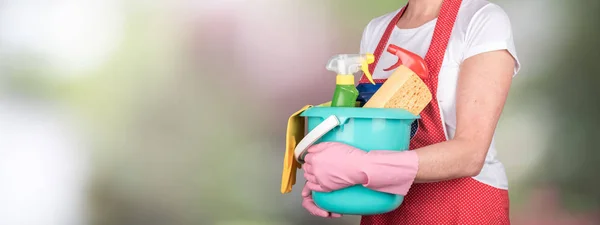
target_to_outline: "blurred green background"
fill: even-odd
[[[234,0],[222,1],[64,0],[60,1],[0,0],[0,224],[53,225],[89,224],[94,225],[283,224],[358,224],[359,217],[349,216],[336,220],[311,217],[300,205],[301,176],[292,194],[282,195],[279,191],[287,116],[306,104],[327,102],[333,92],[335,75],[323,70],[327,59],[334,54],[358,52],[363,28],[371,19],[401,7],[406,1],[392,0],[367,1],[349,0]],[[517,49],[523,68],[515,80],[498,129],[496,143],[510,180],[511,215],[513,224],[600,224],[600,152],[597,147],[600,106],[600,63],[600,45],[598,41],[599,1],[517,0],[492,1],[502,6],[511,18]]]

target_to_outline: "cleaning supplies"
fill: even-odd
[[[420,57],[414,53],[405,50],[393,44],[388,46],[388,52],[398,56],[398,61],[393,65],[389,68],[383,70],[388,71],[395,69],[401,65],[405,65],[423,79],[426,79],[428,74],[427,67],[424,60],[420,60],[419,61]],[[356,87],[359,91],[359,96],[357,100],[362,107],[384,83],[377,83],[376,85],[372,85],[365,83],[364,84],[360,84]]]
[[[416,115],[420,113],[432,99],[432,94],[422,79],[426,79],[428,75],[428,71],[424,60],[419,56],[411,52],[394,45],[390,45],[387,50],[399,58],[398,63],[385,70],[391,70],[397,67],[394,72],[371,98],[371,99],[364,104],[363,108],[399,108],[404,109]]]
[[[411,129],[411,124],[419,118],[418,113],[410,112],[401,107],[385,109],[386,104],[385,94],[393,97],[398,88],[391,84],[385,84],[380,87],[395,93],[381,94],[378,100],[369,102],[376,107],[356,107],[358,91],[354,84],[354,74],[361,69],[373,85],[368,86],[379,87],[373,80],[367,66],[374,62],[374,56],[370,54],[358,54],[346,55],[336,55],[330,60],[326,68],[331,71],[337,72],[336,83],[336,90],[332,101],[316,106],[306,106],[292,115],[288,121],[288,129],[281,188],[281,193],[289,193],[296,180],[296,172],[304,162],[304,157],[312,145],[324,142],[339,142],[367,152],[373,149],[385,149],[391,151],[405,151],[409,148]],[[371,189],[362,185],[356,185],[329,192],[322,192],[312,191],[312,199],[318,208],[328,212],[349,215],[371,215],[385,213],[396,209],[402,202],[404,198],[404,192],[394,193],[383,192]],[[401,67],[395,72],[401,74],[398,78],[414,76],[422,82],[419,77],[407,65]],[[405,61],[418,66],[413,69],[422,74],[427,68],[418,69],[419,59]],[[394,53],[404,60],[402,50],[391,48],[387,50]],[[392,80],[391,83],[398,83],[402,84],[406,82]],[[304,125],[305,121],[308,132],[305,136]]]
[[[337,73],[336,80],[336,88],[331,103],[331,107],[355,107],[357,98],[359,93],[355,86],[354,78],[354,74],[360,70],[363,71],[372,84],[375,84],[368,69],[368,65],[374,62],[374,56],[371,54],[341,54],[335,56],[330,59],[326,67],[326,69]]]

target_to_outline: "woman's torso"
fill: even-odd
[[[482,20],[482,13],[500,14],[504,15],[504,11],[498,6],[483,0],[464,0],[456,20],[453,32],[450,38],[439,75],[437,97],[445,132],[447,140],[453,138],[456,130],[456,89],[461,64],[467,56],[474,53],[466,50],[473,28],[474,20]],[[400,29],[396,27],[392,33],[388,43],[397,45],[424,57],[429,49],[437,19],[434,19],[417,28],[409,29]],[[501,189],[508,189],[508,181],[502,164],[497,158],[496,148],[492,139],[483,168],[480,174],[472,178],[488,185]],[[373,53],[389,23],[399,10],[397,10],[371,21],[365,30],[361,44],[361,53]],[[373,79],[384,79],[390,76],[393,71],[382,71],[393,64],[398,60],[394,55],[383,53],[373,73]],[[514,46],[510,46],[509,50],[515,58]]]

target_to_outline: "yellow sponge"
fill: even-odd
[[[418,115],[429,103],[432,99],[432,94],[426,85],[417,74],[416,74],[406,66],[400,65],[395,71],[363,107],[368,108],[402,108],[416,115]]]

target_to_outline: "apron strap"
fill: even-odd
[[[384,51],[386,47],[392,32],[408,5],[408,4],[400,10],[394,17],[388,25],[383,35],[378,44],[374,53],[374,57],[375,59],[373,63],[369,65],[369,71],[372,75],[378,63],[380,58]],[[367,78],[363,72],[363,74],[359,83],[368,83],[370,82]],[[373,80],[377,83],[384,83],[386,79],[375,79]]]
[[[432,94],[432,100],[420,114],[421,118],[418,122],[418,129],[415,135],[411,140],[409,149],[416,149],[440,142],[446,141],[448,137],[441,113],[437,98],[438,82],[439,74],[444,58],[445,54],[460,7],[463,0],[444,0],[441,7],[434,31],[432,41],[425,58],[426,63],[430,72],[429,78],[423,81],[428,87]]]
[[[423,80],[429,87],[433,97],[432,103],[437,100],[437,92],[439,72],[443,62],[445,54],[452,32],[462,0],[444,0],[441,7],[434,31],[432,41],[424,60],[427,64],[430,75],[429,79]]]

